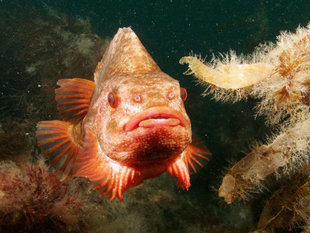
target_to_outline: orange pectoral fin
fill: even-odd
[[[100,196],[109,196],[110,201],[118,197],[121,201],[123,198],[123,193],[130,187],[134,186],[142,182],[140,172],[132,168],[122,165],[112,160],[102,153],[98,153],[98,148],[96,136],[94,134],[89,128],[86,128],[86,131],[83,145],[83,149],[76,160],[74,166],[74,175],[79,176],[88,177],[90,181],[95,183],[98,185],[93,189],[97,190],[101,190]]]
[[[67,175],[71,172],[72,166],[76,157],[79,152],[79,144],[75,143],[71,135],[72,131],[73,124],[68,122],[61,121],[55,120],[50,121],[42,121],[37,124],[37,129],[36,133],[38,144],[42,151],[41,154],[51,157],[51,164],[55,165]]]
[[[88,110],[89,105],[95,88],[94,82],[89,80],[77,78],[71,79],[60,79],[57,83],[60,87],[55,90],[56,95],[57,107],[61,115],[65,121],[70,121],[74,123],[78,122],[84,118]]]
[[[203,167],[202,163],[198,160],[198,158],[205,159],[203,160],[209,161],[210,159],[205,155],[211,156],[212,154],[206,147],[201,140],[197,137],[193,137],[193,141],[186,149],[183,153],[183,158],[188,167],[189,164],[190,166],[195,173],[197,172],[195,167],[193,163],[194,162],[200,166],[201,167]]]

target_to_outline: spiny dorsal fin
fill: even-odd
[[[117,33],[114,37],[109,46],[104,54],[99,66],[96,70],[95,75],[95,82],[100,83],[103,78],[106,79],[112,76],[117,73],[119,75],[142,74],[149,73],[155,71],[160,71],[160,69],[145,48],[137,36],[131,28],[120,28]]]
[[[60,79],[57,83],[60,87],[55,90],[56,95],[57,107],[60,112],[60,114],[63,118],[63,120],[72,122],[76,123],[84,118],[88,110],[89,104],[95,88],[94,82],[89,80],[77,78],[71,79]]]

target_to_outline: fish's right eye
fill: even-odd
[[[119,99],[117,98],[116,94],[115,94],[112,92],[110,92],[107,97],[107,100],[109,104],[112,108],[116,108],[117,107],[119,103]]]
[[[186,89],[185,88],[181,88],[180,91],[180,95],[183,101],[185,101],[187,98],[187,94],[188,96]]]

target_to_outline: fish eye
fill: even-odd
[[[180,95],[183,101],[185,101],[186,100],[188,95],[186,89],[185,88],[181,88],[180,91]]]
[[[107,97],[107,100],[109,104],[112,108],[116,108],[117,107],[119,103],[119,99],[117,97],[115,93],[111,92],[110,92]]]

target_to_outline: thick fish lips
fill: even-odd
[[[145,112],[138,114],[126,123],[123,127],[124,131],[131,131],[139,127],[147,128],[160,127],[172,127],[180,125],[184,127],[185,127],[185,119],[176,111],[171,109],[161,108],[153,108],[151,109],[150,109]]]

